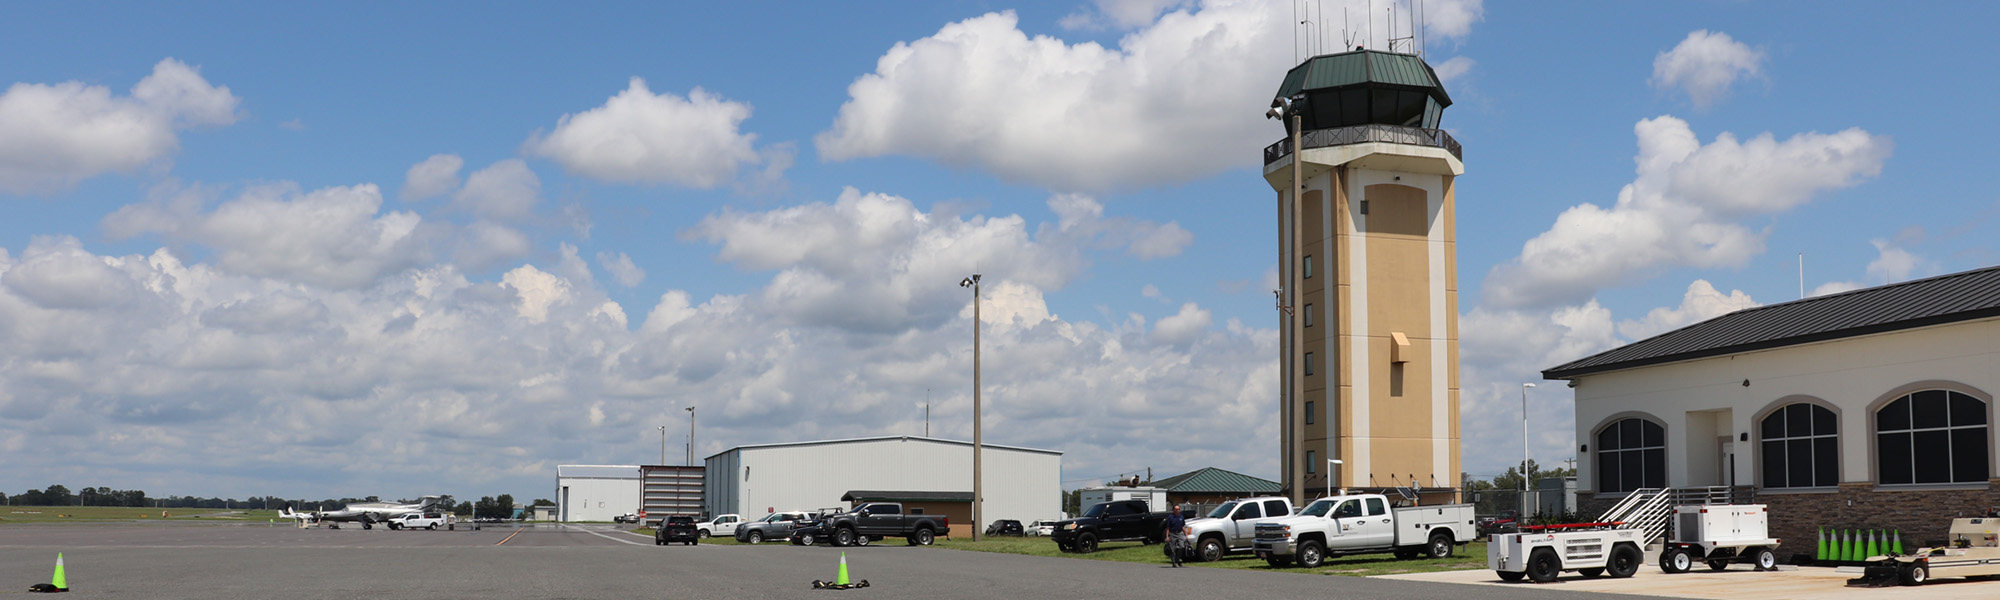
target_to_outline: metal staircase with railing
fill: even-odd
[[[1648,546],[1665,534],[1670,526],[1675,507],[1686,505],[1737,504],[1751,502],[1754,488],[1746,486],[1712,486],[1681,488],[1643,488],[1633,491],[1598,518],[1599,522],[1616,522],[1641,531],[1641,546]]]

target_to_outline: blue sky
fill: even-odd
[[[6,492],[58,483],[187,495],[541,495],[556,464],[655,462],[661,424],[684,444],[687,404],[699,406],[698,456],[740,444],[920,432],[927,395],[937,435],[969,438],[969,299],[957,279],[985,273],[987,441],[1064,450],[1066,488],[1148,468],[1165,475],[1209,465],[1276,478],[1275,213],[1257,158],[1283,131],[1260,114],[1302,43],[1293,2],[1063,2],[496,4],[363,5],[328,9],[222,3],[82,9],[59,3],[11,5],[0,31],[0,247],[0,479]],[[1466,148],[1458,190],[1465,468],[1478,477],[1501,472],[1518,447],[1518,385],[1555,364],[1739,308],[1797,298],[1801,286],[1816,294],[1992,265],[1996,196],[1981,178],[1996,129],[1982,27],[1997,20],[1986,4],[1754,3],[1484,3],[1426,2],[1427,55],[1454,97],[1443,123]],[[1574,448],[1567,390],[1551,382],[1532,395],[1535,456],[1560,461]],[[1311,3],[1306,17],[1338,25],[1340,3]]]

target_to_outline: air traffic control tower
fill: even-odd
[[[1442,111],[1452,103],[1431,67],[1418,55],[1358,50],[1310,58],[1287,72],[1268,116],[1284,121],[1286,137],[1264,149],[1264,176],[1277,193],[1283,390],[1281,404],[1283,484],[1295,500],[1317,497],[1329,487],[1414,492],[1427,503],[1451,500],[1460,474],[1459,390],[1454,185],[1463,170],[1461,147],[1440,126]]]

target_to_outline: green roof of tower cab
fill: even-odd
[[[1373,50],[1356,51],[1312,57],[1289,71],[1275,97],[1289,98],[1301,112],[1307,130],[1324,129],[1371,124],[1437,129],[1442,110],[1453,104],[1432,68],[1419,56]]]

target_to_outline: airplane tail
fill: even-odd
[[[440,504],[441,496],[422,496],[419,501],[419,510],[425,512],[433,512],[432,509]]]

